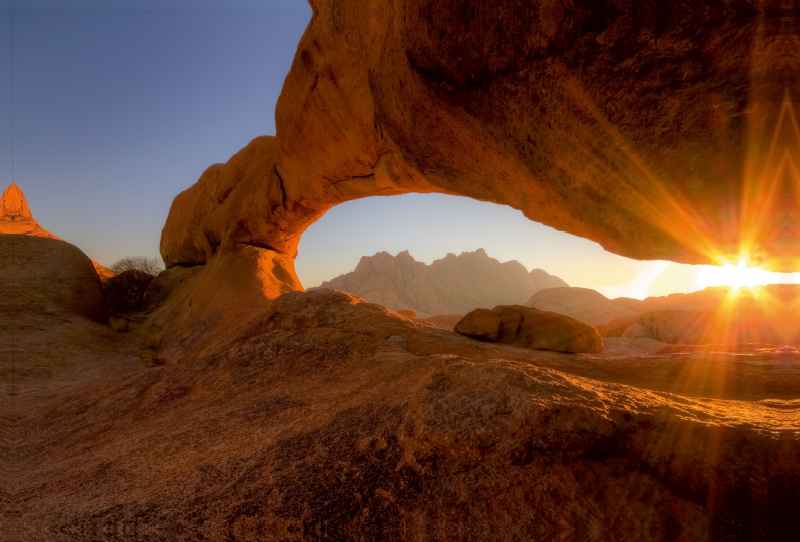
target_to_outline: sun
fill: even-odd
[[[726,286],[736,290],[743,288],[750,288],[772,284],[796,283],[798,278],[796,273],[791,274],[771,272],[756,268],[748,267],[745,260],[741,259],[737,266],[730,263],[723,266],[703,266],[697,280],[698,285],[703,289],[713,286]]]

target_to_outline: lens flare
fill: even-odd
[[[747,267],[746,261],[742,258],[736,266],[730,263],[724,266],[703,266],[696,281],[701,288],[727,286],[735,290],[742,288],[750,288],[772,284],[800,284],[800,273],[783,273],[771,272],[756,268]]]

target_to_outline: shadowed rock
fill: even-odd
[[[567,353],[600,353],[603,348],[602,338],[594,328],[577,320],[563,315],[522,306],[498,306],[491,310],[485,309],[477,309],[464,316],[453,328],[456,333],[480,340],[509,344],[514,344],[533,349],[550,350]]]

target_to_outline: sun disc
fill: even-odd
[[[748,267],[746,262],[743,258],[736,266],[729,262],[723,266],[703,266],[697,278],[698,285],[704,289],[710,287],[729,287],[733,290],[739,290],[743,288],[750,288],[772,284],[793,284],[800,283],[800,273],[780,273],[767,271],[756,268]]]

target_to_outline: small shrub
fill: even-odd
[[[110,267],[117,275],[106,280],[103,284],[107,303],[117,312],[131,312],[143,310],[144,302],[144,295],[148,287],[158,273],[163,270],[163,266],[159,259],[141,256],[121,258]]]
[[[128,271],[137,270],[153,276],[157,275],[164,270],[163,263],[157,258],[142,256],[129,256],[121,259],[114,263],[111,268],[115,273],[120,274]]]
[[[103,283],[103,287],[105,294],[107,303],[117,312],[130,312],[142,310],[145,291],[153,280],[154,276],[138,270],[130,270],[121,273],[109,279]]]

